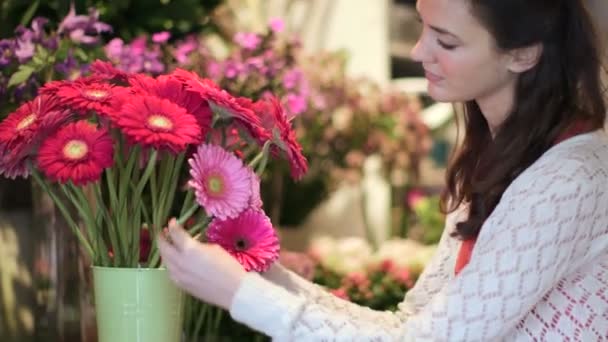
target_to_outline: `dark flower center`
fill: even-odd
[[[240,251],[246,250],[248,246],[246,239],[240,238],[236,240],[235,245],[236,249]]]

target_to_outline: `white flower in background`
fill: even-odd
[[[395,265],[408,267],[413,270],[417,270],[421,271],[430,260],[434,253],[436,246],[426,246],[414,240],[408,239],[391,239],[382,244],[372,258],[374,263],[379,263],[388,260],[392,260]]]
[[[328,236],[320,236],[313,239],[309,247],[308,253],[314,258],[320,262],[330,257],[331,253],[332,255],[336,249],[336,244],[337,244],[336,240],[332,237]]]
[[[328,236],[321,236],[312,241],[309,253],[321,263],[325,267],[333,271],[343,274],[358,271],[362,271],[371,259],[372,253],[372,249],[370,245],[365,239],[358,237],[349,237],[337,240]]]

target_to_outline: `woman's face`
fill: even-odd
[[[417,7],[423,26],[423,31],[417,43],[411,53],[413,59],[422,63],[428,83],[428,93],[434,100],[442,102],[462,102],[476,99],[481,106],[484,101],[494,103],[498,102],[511,101],[513,96],[516,74],[509,71],[509,55],[501,52],[497,49],[493,37],[472,14],[468,0],[418,0]]]

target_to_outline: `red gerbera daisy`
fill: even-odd
[[[308,165],[306,159],[303,154],[301,147],[297,140],[295,132],[292,128],[280,103],[275,97],[271,96],[253,103],[253,109],[260,118],[264,128],[272,138],[273,146],[272,152],[276,155],[282,151],[287,158],[290,164],[292,178],[296,179],[301,179],[308,170]]]
[[[147,147],[153,147],[159,149],[166,149],[176,153],[183,151],[189,144],[197,144],[201,142],[201,131],[195,118],[183,108],[167,100],[152,96],[140,96],[124,104],[121,109],[121,114],[111,117],[115,124],[127,136],[129,140]]]
[[[4,155],[0,155],[0,174],[7,178],[12,179],[19,177],[27,178],[30,174],[30,170],[27,164],[28,158],[28,154],[8,154]]]
[[[247,271],[253,270],[259,272],[265,272],[279,256],[280,247],[278,238],[270,220],[262,211],[254,209],[247,209],[235,218],[231,218],[224,220],[214,219],[209,226],[206,232],[206,235],[209,242],[218,244],[235,257],[244,268]]]
[[[231,118],[235,118],[248,127],[260,126],[260,121],[251,108],[244,106],[234,97],[226,91],[221,88],[209,79],[202,79],[197,74],[180,69],[177,69],[172,75],[186,84],[187,89],[199,95],[201,100],[206,100],[213,111],[222,117]]]
[[[126,83],[128,79],[129,74],[116,68],[109,62],[99,60],[95,60],[89,67],[89,69],[92,73],[95,76],[110,80],[114,80],[120,82]]]
[[[74,184],[79,185],[98,180],[104,169],[113,166],[113,142],[107,130],[98,128],[93,124],[86,121],[79,121],[67,125],[61,129],[54,135],[48,138],[42,143],[38,155],[38,166],[49,179],[63,183],[71,180]]]
[[[88,77],[78,79],[74,81],[64,81],[58,85],[54,85],[56,95],[65,105],[82,114],[86,114],[88,111],[93,110],[102,115],[110,115],[113,109],[113,105],[112,101],[115,99],[116,91],[125,89],[120,87],[116,87],[106,82],[101,77]]]
[[[184,108],[189,113],[194,115],[201,129],[201,136],[205,136],[210,129],[212,120],[212,113],[207,101],[202,101],[200,97],[194,93],[186,90],[185,83],[176,78],[170,76],[162,75],[157,78],[153,78],[142,74],[136,74],[129,77],[129,82],[132,86],[133,91],[145,95],[151,95],[168,100],[177,105]]]
[[[69,120],[71,116],[69,112],[60,108],[56,100],[45,95],[41,95],[31,101],[25,103],[0,123],[0,174],[13,178],[16,176],[22,176],[26,177],[28,175],[27,168],[25,164],[28,158],[34,151],[40,141],[50,133],[54,131],[62,124]]]

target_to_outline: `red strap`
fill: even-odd
[[[455,267],[455,274],[458,275],[463,268],[467,265],[471,257],[476,240],[476,238],[471,239],[462,241],[457,257]],[[589,132],[593,129],[591,124],[588,121],[578,120],[571,125],[555,140],[554,145],[559,143],[570,138],[580,134]]]

